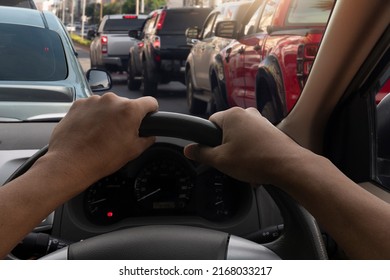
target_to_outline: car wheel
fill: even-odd
[[[145,61],[143,63],[143,95],[146,96],[155,96],[157,92],[158,83],[155,80],[155,78],[151,72]]]
[[[281,101],[279,100],[279,96],[277,88],[276,83],[273,78],[267,77],[262,77],[262,76],[257,79],[256,89],[257,103],[257,108],[264,117],[268,119],[271,123],[276,124],[282,120],[284,115],[283,112]]]
[[[130,58],[128,63],[127,74],[127,85],[129,90],[134,91],[139,90],[141,86],[142,82],[141,80],[137,80],[135,79],[133,71],[131,65],[131,58]]]
[[[202,114],[206,112],[207,107],[207,103],[194,97],[194,89],[192,80],[191,75],[191,71],[190,69],[187,73],[186,78],[186,87],[187,103],[190,113],[195,114]]]
[[[284,221],[284,228],[279,238],[274,241],[263,245],[223,232],[201,228],[186,226],[164,225],[145,226],[115,231],[78,242],[57,251],[43,258],[44,259],[144,259],[271,259],[328,259],[321,233],[315,220],[307,211],[284,192],[274,186],[265,186],[267,190],[278,206]],[[175,113],[157,112],[146,116],[140,127],[140,136],[164,136],[180,138],[211,146],[219,145],[222,140],[222,132],[213,122],[197,117]],[[22,164],[11,176],[6,183],[18,177],[24,173],[42,156],[47,152],[49,146],[46,146]]]
[[[217,84],[215,87],[214,85],[212,92],[214,107],[214,112],[218,111],[222,111],[227,109],[228,107],[224,101],[223,99],[221,90],[219,86]]]
[[[90,68],[92,69],[96,68],[96,66],[94,62],[94,60],[92,56],[90,56]]]

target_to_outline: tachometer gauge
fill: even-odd
[[[126,179],[118,175],[112,175],[98,181],[87,190],[85,198],[85,206],[88,218],[95,223],[100,224],[107,224],[115,222],[123,218],[128,210],[127,207],[131,202],[130,197],[131,194],[129,184]],[[124,198],[126,198],[127,203],[123,203]]]
[[[176,161],[168,159],[155,160],[147,165],[139,172],[134,184],[134,189],[137,205],[139,210],[145,213],[162,214],[169,214],[173,213],[177,214],[186,208],[191,198],[192,190],[194,185],[193,181],[193,177],[185,166]]]

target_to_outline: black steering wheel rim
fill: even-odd
[[[67,258],[78,259],[171,259],[184,259],[257,258],[272,259],[278,256],[282,259],[327,259],[327,255],[321,232],[314,218],[287,194],[278,188],[271,186],[264,186],[274,200],[279,208],[284,221],[284,230],[278,239],[270,243],[260,245],[249,241],[245,242],[240,238],[217,231],[193,227],[181,226],[151,226],[126,229],[94,237],[85,241],[73,244],[67,248]],[[222,141],[222,130],[210,121],[200,118],[177,113],[161,112],[156,112],[146,116],[141,125],[140,130],[140,136],[166,136],[184,139],[210,146],[218,146]],[[49,146],[45,146],[25,162],[8,178],[8,182],[18,177],[27,171],[34,163],[38,159],[47,152]],[[127,248],[133,248],[138,244],[144,244],[144,250],[150,243],[148,237],[158,241],[152,247],[151,254],[117,254],[114,251],[118,251],[126,243]],[[133,239],[137,243],[125,241]],[[242,252],[244,247],[248,254]],[[107,251],[114,252],[108,256]],[[185,236],[181,242],[177,241]],[[193,250],[195,243],[197,250]],[[207,242],[213,240],[211,244]]]

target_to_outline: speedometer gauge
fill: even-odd
[[[186,167],[176,161],[168,159],[164,159],[160,160],[155,160],[143,168],[138,174],[135,180],[134,186],[134,190],[136,198],[136,202],[140,211],[149,213],[153,212],[161,214],[177,213],[186,208],[191,198],[192,190],[194,186],[193,178]]]

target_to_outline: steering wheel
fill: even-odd
[[[224,232],[198,227],[171,225],[154,225],[123,229],[93,237],[70,245],[44,257],[42,259],[169,259],[298,259],[327,259],[327,255],[320,230],[314,218],[301,206],[294,201],[288,194],[273,186],[264,186],[278,206],[284,221],[284,229],[280,237],[271,243],[259,244]],[[145,117],[141,125],[139,132],[141,136],[166,136],[184,139],[211,146],[218,146],[222,140],[222,130],[210,121],[197,117],[174,113],[164,112],[155,112]],[[26,172],[33,164],[39,158],[47,152],[47,145],[36,153],[11,175],[7,182],[12,180]]]

